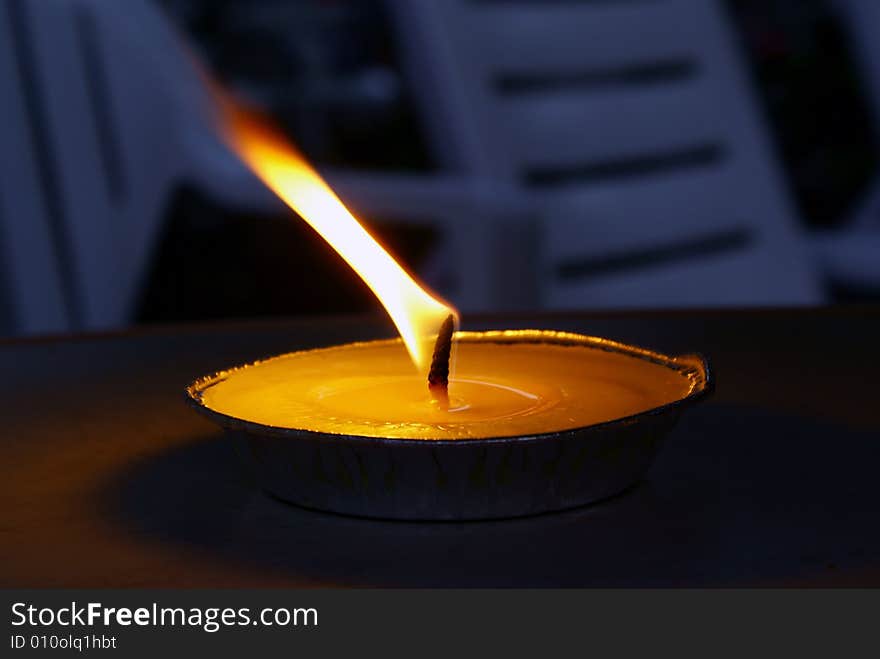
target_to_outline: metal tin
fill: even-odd
[[[693,382],[690,392],[682,398],[632,416],[588,426],[536,435],[449,440],[420,440],[355,436],[269,426],[232,417],[210,409],[202,403],[201,393],[228,375],[228,370],[201,378],[186,387],[186,398],[195,409],[230,432],[263,489],[277,498],[308,508],[364,517],[409,520],[469,520],[524,516],[580,506],[615,495],[642,479],[683,409],[712,391],[713,381],[707,360],[697,353],[673,357],[605,339],[552,331],[510,332],[460,332],[457,341],[531,342],[581,346],[585,349],[614,351],[653,362],[684,374]]]

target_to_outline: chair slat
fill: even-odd
[[[94,326],[98,318],[119,317],[124,298],[118,284],[122,265],[117,245],[126,228],[120,225],[109,196],[105,165],[101,157],[97,123],[99,117],[88,94],[90,87],[82,45],[75,30],[76,22],[72,4],[30,2],[31,19],[40,27],[32,33],[39,72],[34,82],[42,87],[51,138],[51,156],[55,159],[59,191],[62,198],[80,291],[83,321],[86,327]]]
[[[582,280],[556,281],[544,291],[547,306],[554,309],[595,308],[632,308],[636,299],[638,308],[745,306],[770,306],[814,303],[812,276],[803,267],[803,260],[794,254],[781,254],[772,246],[765,244],[758,247],[705,258],[696,257],[670,265],[637,269],[615,276],[587,278]],[[776,272],[772,280],[767,279],[766,272]]]
[[[56,250],[61,247],[53,233],[42,188],[40,170],[33,141],[33,129],[22,89],[20,74],[20,53],[16,53],[16,43],[10,22],[11,5],[0,5],[0,78],[11,92],[0,94],[0,211],[0,263],[6,270],[14,330],[24,333],[51,332],[63,331],[69,328],[68,302],[65,298]]]
[[[723,113],[713,106],[714,101],[706,86],[698,81],[691,81],[681,85],[665,85],[520,95],[501,99],[498,115],[499,128],[508,136],[509,159],[522,163],[523,168],[549,166],[574,165],[673,152],[685,148],[717,142],[724,139]]]
[[[693,55],[705,37],[688,17],[686,4],[676,0],[634,0],[623,2],[589,2],[475,3],[462,7],[455,14],[457,31],[480,55],[480,60],[473,63],[486,75],[518,73],[543,74],[575,73],[618,67],[623,64]]]
[[[591,187],[574,185],[547,198],[543,205],[545,209],[543,250],[556,263],[581,259],[588,260],[610,253],[618,253],[681,241],[693,236],[702,236],[715,232],[729,232],[741,227],[754,227],[759,219],[736,202],[738,191],[728,184],[733,173],[727,165],[712,171],[649,177],[641,181],[628,181]]]

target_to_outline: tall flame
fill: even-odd
[[[227,101],[223,111],[225,135],[231,146],[255,174],[292,209],[311,225],[342,257],[373,291],[392,319],[415,365],[420,371],[427,372],[438,330],[451,313],[457,321],[457,312],[426,291],[390,256],[349,211],[329,186],[286,139],[266,122]]]

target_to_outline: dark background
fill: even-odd
[[[268,113],[317,167],[340,167],[357,172],[439,173],[406,71],[407,65],[387,4],[377,0],[148,0],[167,14],[216,78],[240,98]],[[793,198],[798,231],[805,236],[846,231],[877,175],[878,145],[863,54],[840,6],[853,0],[725,0],[726,18],[747,63],[749,91],[755,96],[783,178],[783,192]],[[163,200],[156,244],[136,291],[127,324],[380,310],[367,288],[316,234],[288,210],[245,210],[222,203],[195,185],[179,182]],[[442,239],[437,228],[374,212],[360,216],[394,256],[445,296],[447,291],[423,274]],[[861,261],[842,259],[853,277],[825,277],[822,281],[826,304],[873,303],[880,300],[880,233],[872,228],[869,244],[857,244]],[[27,334],[3,302],[3,268],[19,245],[0,245],[0,334]],[[18,62],[22,88],[32,87],[37,62]],[[53,327],[53,331],[105,328],[107,323],[72,323],[70,327]],[[655,2],[605,1],[589,5],[647,7]],[[25,0],[8,0],[20,17],[37,4]],[[489,5],[528,4],[527,0],[474,0]],[[19,193],[0,180],[0,202]],[[508,311],[503,305],[485,305],[475,311]],[[634,306],[655,306],[647,293]],[[35,34],[42,28],[37,17],[29,30]],[[97,45],[113,36],[95,33]],[[587,0],[557,0],[571,6]],[[574,308],[603,308],[586,302]],[[31,221],[16,214],[9,222]]]
[[[371,169],[430,171],[437,168],[427,151],[397,54],[392,30],[381,2],[357,0],[164,1],[165,6],[197,43],[215,72],[231,87],[260,100],[309,158],[318,163]],[[750,71],[803,223],[809,228],[832,228],[844,223],[877,169],[876,141],[848,35],[832,5],[824,0],[728,0],[728,9],[749,60]],[[182,190],[169,211],[166,235],[140,310],[140,322],[256,315],[338,312],[376,308],[371,294],[309,229],[282,216],[254,231],[254,218],[215,207],[191,190]],[[437,237],[433,232],[373,217],[366,219],[388,248],[417,272]],[[879,290],[829,284],[830,300],[838,303],[880,300]],[[213,298],[198,282],[198,273],[217,261],[236,264],[235,270],[226,270]],[[211,240],[204,240],[205,225],[220,212],[226,220],[211,230]],[[256,17],[265,10],[275,19],[269,23]],[[296,284],[309,276],[309,286]],[[254,21],[241,20],[251,12]]]

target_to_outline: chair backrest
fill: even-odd
[[[637,0],[597,2],[502,2],[474,0],[393,0],[391,8],[428,137],[442,165],[470,175],[506,180],[538,200],[541,208],[539,260],[544,304],[549,307],[659,305],[782,304],[817,302],[821,298],[796,221],[724,13],[715,0]]]
[[[0,238],[0,264],[5,276],[14,331],[25,333],[108,327],[129,321],[133,304],[156,237],[163,208],[173,184],[185,176],[190,163],[186,156],[187,122],[199,89],[174,31],[148,0],[5,0],[0,7]]]

